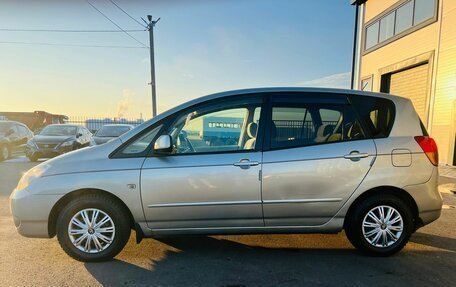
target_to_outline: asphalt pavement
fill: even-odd
[[[456,286],[456,198],[452,190],[456,180],[445,177],[441,178],[445,207],[439,220],[417,231],[403,251],[394,256],[386,258],[374,258],[361,255],[350,244],[343,233],[332,235],[279,235],[221,236],[159,239],[146,239],[137,245],[133,234],[124,250],[113,261],[101,263],[83,263],[73,260],[63,252],[55,239],[31,239],[20,236],[15,230],[8,204],[8,197],[23,172],[35,165],[22,157],[0,163],[0,286],[192,286]]]

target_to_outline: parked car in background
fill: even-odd
[[[135,229],[138,242],[144,237],[182,235],[196,235],[270,233],[336,233],[344,230],[351,243],[365,254],[380,256],[392,255],[402,249],[417,229],[436,220],[441,214],[442,198],[438,191],[438,157],[437,146],[422,124],[410,99],[384,94],[350,90],[303,88],[267,88],[225,92],[211,95],[188,102],[159,115],[108,143],[68,154],[38,165],[23,175],[9,200],[17,231],[27,237],[56,237],[67,254],[80,261],[96,261],[107,260],[118,254],[129,240],[131,229]],[[204,134],[205,122],[211,123],[211,137],[221,138],[208,141],[195,135]],[[227,137],[238,142],[222,140]],[[215,133],[218,126],[222,133]]]
[[[125,133],[134,128],[134,126],[133,125],[125,124],[108,124],[103,126],[97,131],[96,132],[93,137],[95,142],[97,145],[105,143],[111,140],[120,136]]]
[[[40,158],[49,158],[71,151],[86,147],[94,144],[91,132],[86,128],[80,125],[60,124],[56,124],[52,125],[49,125],[45,127],[31,139],[27,142],[26,149],[26,156],[32,161],[36,161]]]
[[[9,158],[13,155],[24,154],[27,141],[33,137],[33,134],[27,126],[21,123],[13,121],[0,121],[0,161],[5,160]]]

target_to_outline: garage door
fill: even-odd
[[[406,97],[411,99],[416,110],[422,120],[426,125],[426,105],[427,95],[428,73],[428,64],[424,64],[419,66],[391,74],[390,83],[390,87],[389,91],[391,94]]]

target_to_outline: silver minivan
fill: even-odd
[[[27,237],[56,237],[62,247],[72,258],[83,261],[103,261],[115,256],[123,249],[133,229],[139,242],[143,237],[198,234],[309,233],[336,233],[344,230],[354,247],[369,255],[387,256],[401,250],[416,229],[437,219],[441,214],[442,199],[437,189],[438,171],[438,156],[436,144],[426,131],[409,99],[389,95],[348,90],[305,88],[265,88],[224,92],[203,97],[178,106],[150,120],[106,144],[78,150],[39,164],[24,174],[10,198],[11,209],[18,232]]]

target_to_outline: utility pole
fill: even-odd
[[[153,29],[155,25],[160,19],[160,18],[154,21],[152,19],[152,15],[147,15],[149,22],[145,24],[147,24],[147,28],[149,32],[150,42],[150,54],[151,76],[151,81],[150,86],[151,84],[152,98],[152,116],[155,117],[157,113],[156,94],[155,70],[154,51],[154,42]]]

